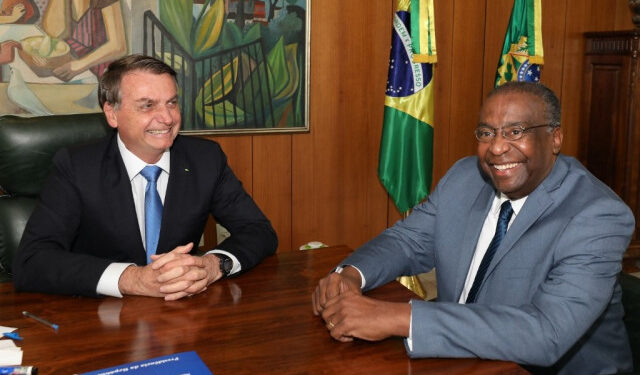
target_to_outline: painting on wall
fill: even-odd
[[[98,112],[97,91],[98,81],[110,62],[128,53],[140,53],[161,59],[176,70],[183,121],[182,132],[195,134],[282,132],[308,131],[309,37],[309,0],[0,0],[0,114],[31,116],[73,113]]]

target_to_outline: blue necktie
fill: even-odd
[[[145,240],[147,256],[147,263],[151,263],[151,255],[155,255],[158,242],[161,223],[163,206],[157,190],[157,180],[162,170],[158,166],[147,165],[140,173],[148,182],[145,191]]]
[[[466,300],[466,303],[471,303],[475,302],[478,291],[493,257],[507,231],[509,221],[513,213],[510,201],[506,200],[501,206],[495,234],[484,256],[478,269],[473,283]]]

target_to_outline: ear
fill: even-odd
[[[552,144],[553,154],[556,155],[560,153],[563,137],[563,132],[561,127],[557,127],[553,129],[552,138]]]
[[[103,107],[103,111],[105,115],[107,121],[109,125],[113,128],[117,128],[118,126],[116,111],[114,107],[111,103],[107,102],[106,102]]]

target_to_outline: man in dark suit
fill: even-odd
[[[617,281],[623,255],[634,229],[634,219],[630,210],[615,194],[574,159],[561,154],[560,103],[551,90],[535,83],[513,82],[495,89],[484,102],[475,133],[478,143],[477,156],[462,159],[449,170],[425,203],[418,205],[408,217],[369,242],[341,263],[341,273],[335,272],[321,280],[313,295],[313,311],[322,316],[332,337],[343,342],[355,339],[380,340],[392,335],[404,337],[409,357],[473,357],[512,361],[527,365],[533,372],[569,374],[608,374],[631,370],[632,363],[628,339],[622,319],[621,289]],[[418,274],[437,269],[438,302],[412,300],[411,304],[379,301],[363,296],[360,291],[377,287],[401,275]]]
[[[16,290],[93,296],[130,294],[161,297],[172,300],[202,292],[213,282],[223,277],[250,269],[277,249],[277,237],[270,223],[241,185],[227,164],[226,157],[216,142],[179,135],[181,117],[178,104],[176,72],[163,62],[147,56],[131,55],[113,62],[100,80],[99,99],[109,125],[115,129],[113,134],[98,143],[59,151],[54,158],[52,171],[42,192],[40,202],[28,222],[13,265]],[[194,243],[198,243],[209,214],[230,231],[231,236],[205,255],[196,257]]]

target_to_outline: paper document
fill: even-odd
[[[23,353],[20,347],[17,347],[13,341],[9,339],[2,339],[0,342],[0,366],[7,366],[22,365],[22,357]],[[6,332],[11,332],[9,331],[3,331]]]

